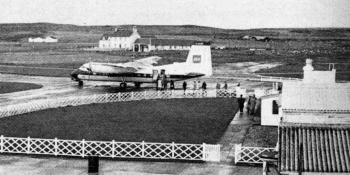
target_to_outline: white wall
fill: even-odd
[[[271,96],[273,97],[262,98],[261,107],[261,125],[274,126],[278,126],[280,121],[280,117],[282,113],[281,108],[279,108],[279,114],[273,114],[273,100],[279,100],[279,96]]]
[[[241,94],[245,99],[248,95],[247,92],[247,89],[239,87],[236,87],[235,89],[236,93],[236,97],[239,98]]]
[[[37,37],[39,38],[28,38],[28,42],[43,43],[53,43],[58,42],[58,39],[53,38],[49,37],[43,38]]]
[[[315,123],[322,124],[350,124],[350,115],[349,113],[341,114],[337,114],[313,113],[286,113],[285,111],[282,120],[284,122],[306,123],[310,123],[315,124]]]
[[[99,42],[99,48],[119,49],[123,49],[132,50],[135,42],[141,36],[136,32],[134,32],[131,36],[127,37],[106,37],[102,38]]]

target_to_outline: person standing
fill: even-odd
[[[241,94],[237,101],[238,103],[239,109],[241,114],[242,113],[243,113],[245,99],[243,98],[242,94]]]
[[[187,84],[185,80],[182,85],[183,87],[184,95],[185,93],[187,88]]]
[[[228,85],[226,81],[225,81],[223,89],[224,87],[225,91],[228,89]]]
[[[194,91],[197,90],[197,82],[195,81],[193,81],[193,89]]]
[[[216,89],[219,90],[221,87],[220,83],[217,83],[216,85]]]
[[[157,81],[157,90],[161,90],[162,88],[162,81],[160,77],[161,76],[158,76]]]
[[[170,82],[170,90],[174,90],[175,88],[174,81],[172,79]]]
[[[202,93],[203,91],[202,95],[205,96],[207,95],[206,88],[207,90],[207,85],[205,81],[204,80],[201,87],[202,89]]]
[[[249,108],[250,113],[248,114],[253,115],[254,115],[254,111],[256,103],[256,99],[257,100],[255,96],[256,95],[253,95],[250,101],[250,107],[249,105],[250,109]]]
[[[219,82],[216,84],[216,96],[219,97],[221,93],[220,94],[220,90],[221,86]]]
[[[205,81],[203,81],[202,85],[202,89],[205,91],[207,89],[207,85]]]

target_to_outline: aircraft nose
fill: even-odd
[[[75,71],[72,71],[70,75],[72,80],[79,81],[78,74],[78,70],[73,70]]]

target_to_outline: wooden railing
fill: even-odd
[[[149,159],[165,159],[186,160],[209,161],[220,161],[220,145],[204,144],[190,144],[168,143],[133,142],[100,141],[74,140],[49,139],[33,138],[28,137],[26,138],[0,136],[0,153],[38,154],[60,156],[71,156],[80,157],[95,156],[113,158],[126,158]]]
[[[255,147],[249,147],[243,146],[240,144],[235,144],[235,164],[240,163],[245,163],[262,164],[263,162],[263,161],[260,157],[261,154],[265,152],[272,152],[276,150],[276,148]]]

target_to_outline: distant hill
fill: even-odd
[[[29,37],[36,37],[48,35],[53,35],[59,38],[61,42],[97,42],[102,35],[104,33],[112,31],[117,27],[126,29],[130,29],[134,26],[136,26],[140,34],[146,36],[168,36],[197,37],[208,40],[227,39],[239,39],[246,35],[252,35],[267,36],[274,39],[343,39],[350,40],[350,28],[324,28],[290,29],[253,29],[245,30],[223,29],[210,27],[191,25],[124,25],[114,26],[110,25],[102,26],[82,26],[67,24],[39,23],[10,23],[8,24],[0,24],[0,41],[24,41]]]

